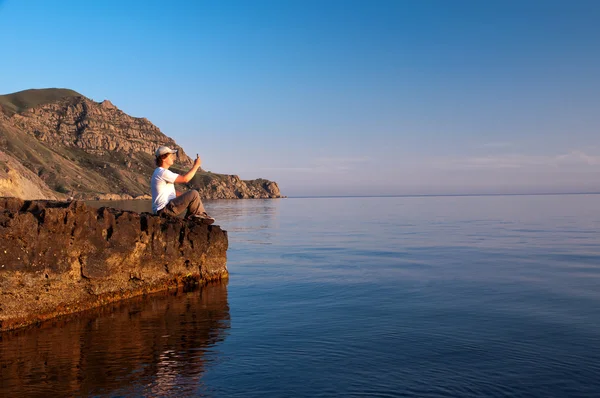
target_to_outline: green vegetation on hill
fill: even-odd
[[[4,95],[0,95],[0,105],[9,116],[15,113],[21,112],[27,109],[41,105],[53,102],[66,97],[77,97],[82,95],[70,89],[52,88],[47,89],[31,89]]]

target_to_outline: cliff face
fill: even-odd
[[[222,175],[203,171],[196,174],[193,180],[188,185],[189,188],[199,190],[201,197],[215,199],[246,199],[269,198],[282,198],[279,188],[275,182],[263,179],[259,179],[247,181],[241,180],[237,175]]]
[[[163,145],[178,149],[178,163],[190,166],[193,162],[178,145],[170,138],[161,133],[157,127],[144,118],[134,118],[124,113],[106,100],[100,103],[95,102],[82,96],[65,98],[48,104],[41,105],[13,115],[10,119],[13,124],[22,131],[33,136],[50,147],[62,146],[81,149],[87,153],[96,155],[105,156],[109,153],[116,152],[126,155],[131,159],[125,165],[129,168],[138,161],[143,161],[148,157],[153,157],[155,148]],[[139,156],[144,154],[149,156]]]
[[[149,181],[154,168],[154,150],[159,146],[165,145],[179,150],[176,165],[186,171],[193,162],[173,139],[166,136],[147,119],[131,117],[106,100],[98,103],[69,90],[43,90],[32,90],[0,97],[0,150],[18,160],[26,168],[35,174],[59,198],[70,196],[81,199],[110,198],[133,198],[146,195],[150,192]],[[199,190],[203,198],[213,199],[228,198],[270,198],[281,197],[277,183],[265,180],[242,181],[237,177],[201,171],[187,187]],[[0,188],[0,195],[15,196],[12,190]],[[21,198],[33,198],[28,195]]]
[[[0,331],[15,328],[57,316],[99,306],[114,301],[183,284],[217,280],[228,276],[226,265],[227,233],[215,225],[207,225],[170,217],[163,218],[146,213],[141,214],[107,208],[91,209],[80,202],[24,201],[14,198],[0,198]]]

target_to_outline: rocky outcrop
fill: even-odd
[[[0,198],[0,330],[12,329],[61,315],[75,312],[138,295],[184,284],[200,283],[227,277],[226,256],[228,241],[226,232],[216,225],[206,225],[171,217],[163,218],[146,213],[141,214],[108,208],[92,209],[80,202],[24,201],[14,198]]]
[[[98,155],[105,155],[109,152],[118,152],[134,158],[130,159],[131,164],[135,163],[140,154],[146,154],[153,157],[155,148],[163,145],[178,149],[178,163],[190,166],[193,162],[178,145],[170,138],[161,133],[159,129],[145,118],[136,118],[129,116],[106,100],[100,103],[95,102],[85,97],[81,96],[64,98],[58,101],[32,108],[12,116],[11,121],[18,128],[50,146],[61,145],[67,147],[79,148],[88,153]]]
[[[275,182],[263,179],[259,179],[246,181],[242,180],[236,175],[219,175],[208,173],[201,173],[198,177],[193,179],[189,187],[199,191],[201,197],[215,199],[248,199],[271,198],[281,198],[282,196],[278,186]]]
[[[71,90],[59,89],[27,90],[26,91],[0,96],[0,150],[12,156],[42,180],[59,199],[70,197],[89,199],[111,196],[125,198],[142,196],[150,192],[149,180],[155,167],[154,160],[154,150],[159,146],[164,145],[179,149],[176,164],[187,172],[193,162],[172,138],[168,137],[147,119],[129,116],[107,100],[95,102]],[[205,199],[264,198],[282,197],[276,183],[264,180],[241,181],[239,177],[201,171],[197,174],[205,177],[195,179],[188,187],[197,189]],[[21,198],[33,199],[26,195]]]

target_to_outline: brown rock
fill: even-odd
[[[187,283],[202,283],[227,277],[226,254],[228,243],[226,232],[214,225],[209,226],[176,218],[163,218],[146,213],[137,213],[107,208],[91,209],[81,202],[24,201],[14,198],[0,198],[0,331],[19,327],[57,316],[79,311],[122,299]]]
[[[108,100],[103,100],[100,105],[104,108],[109,109],[116,109],[116,107]]]
[[[178,145],[170,138],[161,133],[159,129],[146,119],[131,117],[120,110],[107,100],[97,103],[85,97],[69,97],[33,108],[26,112],[14,114],[11,118],[12,123],[21,130],[40,139],[51,146],[62,145],[75,148],[80,148],[89,153],[96,154],[101,154],[107,151],[116,151],[128,155],[135,155],[142,153],[152,156],[156,147],[164,145],[178,149],[178,161],[185,165],[191,165],[192,161]]]

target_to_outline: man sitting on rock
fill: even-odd
[[[184,175],[180,175],[169,170],[175,160],[177,151],[165,146],[161,146],[155,151],[157,167],[154,172],[151,179],[152,203],[152,209],[155,214],[162,215],[177,216],[186,210],[185,219],[192,220],[196,220],[206,224],[212,224],[215,220],[206,213],[198,192],[195,190],[189,190],[182,194],[176,193],[174,183],[188,183],[195,175],[201,164],[201,159],[197,156],[191,169]]]

